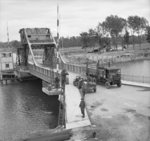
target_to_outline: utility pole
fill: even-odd
[[[61,39],[62,43],[62,47],[60,48],[63,48],[63,36]]]
[[[7,24],[7,42],[9,48],[9,34],[8,25],[8,21]]]
[[[63,74],[64,71],[62,71],[61,74],[61,81],[62,93],[63,94],[59,95],[60,102],[59,109],[58,126],[64,126],[65,129],[66,127],[66,122],[65,124],[66,120],[65,122],[66,115],[65,112],[66,114],[66,110],[65,97],[65,81],[63,86],[62,81],[64,79],[62,74]],[[60,38],[59,31],[60,33],[59,18],[59,6],[57,3],[57,38],[56,49],[57,53],[56,51],[57,59],[57,63],[56,68],[58,74],[59,72],[59,46]]]
[[[59,5],[57,3],[57,39],[56,48],[57,54],[56,52],[57,56],[57,62],[56,69],[58,73],[59,70],[59,37],[60,39],[59,34]]]

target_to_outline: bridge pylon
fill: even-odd
[[[52,69],[55,69],[56,67],[55,63],[56,59],[56,44],[54,39],[51,33],[50,29],[46,28],[22,28],[24,29],[20,29],[19,33],[20,33],[21,42],[21,46],[18,48],[17,49],[17,58],[16,62],[17,70],[22,70],[25,74],[27,71],[31,72],[29,70],[29,66],[30,64],[34,64],[36,66],[44,66],[48,67]],[[50,80],[54,79],[53,75],[52,74]]]

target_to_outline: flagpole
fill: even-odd
[[[57,62],[56,69],[58,73],[59,70],[59,37],[60,39],[59,34],[59,5],[57,3],[57,38],[56,49],[57,53],[56,51],[57,57]]]
[[[9,46],[9,34],[8,25],[8,21],[7,23],[7,43]]]

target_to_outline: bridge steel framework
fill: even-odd
[[[21,44],[22,45],[17,51],[17,66],[26,72],[27,72],[41,79],[49,85],[49,84],[54,82],[55,75],[56,76],[58,76],[61,80],[61,70],[64,69],[70,72],[74,72],[83,75],[85,74],[85,66],[80,66],[72,64],[65,63],[65,62],[60,52],[56,54],[56,43],[54,39],[51,34],[50,30],[47,28],[35,28],[31,29],[29,28],[25,28],[27,29],[22,29],[20,30]],[[66,108],[65,93],[65,89],[61,95],[59,95],[60,104],[59,109],[59,117],[58,122],[61,127],[65,127],[66,123]],[[40,49],[40,50],[43,50],[42,59],[42,61],[38,62],[36,58],[37,57],[35,51]],[[58,60],[60,65],[60,69],[59,71],[55,68]],[[57,58],[59,54],[59,61]]]
[[[58,54],[58,52],[56,55],[56,44],[55,40],[52,35],[49,28],[24,28],[19,31],[21,39],[21,47],[17,49],[17,66],[18,70],[22,70],[22,73],[24,70],[24,73],[29,73],[41,79],[44,83],[41,84],[47,84],[47,86],[52,85],[50,84],[54,83],[55,77],[58,76],[60,80],[60,71],[56,70],[56,66],[58,59],[57,60]],[[59,126],[65,126],[65,106],[64,91],[62,91],[60,100],[59,113],[61,113],[59,116],[58,120]],[[37,58],[37,54],[40,54],[40,62]]]

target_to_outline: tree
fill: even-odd
[[[97,29],[97,33],[98,39],[99,48],[102,49],[106,47],[107,50],[111,49],[110,48],[110,38],[108,38],[108,35],[109,33],[106,27],[106,22],[101,22],[103,23],[99,23],[96,29]]]
[[[138,32],[139,34],[137,35],[141,35],[139,37],[139,44],[141,47],[141,37],[144,31],[145,33],[146,31],[146,29],[149,23],[148,22],[146,18],[142,17],[140,19],[140,28]]]
[[[18,48],[21,47],[21,43],[19,41],[15,40],[11,42],[11,44],[14,48]]]
[[[81,36],[82,48],[87,48],[89,45],[89,34],[87,32],[83,32],[79,35]]]
[[[134,40],[134,36],[137,26],[137,22],[135,21],[138,21],[138,16],[129,16],[127,22],[128,20],[128,24],[131,31],[132,37],[132,39],[133,49],[135,45]]]
[[[122,32],[122,30],[125,26],[126,24],[126,20],[117,16],[118,15],[113,16],[115,15],[110,15],[112,16],[109,16],[105,19],[104,24],[104,25],[107,30],[108,32],[109,30],[109,33],[112,38],[113,40],[114,38],[114,43],[116,47],[117,50],[118,41],[117,40],[120,32]]]
[[[146,39],[149,44],[150,42],[150,26],[147,26],[147,35]]]
[[[148,22],[144,17],[134,16],[129,16],[128,19],[128,24],[132,34],[133,44],[133,48],[135,46],[134,37],[135,32],[138,36],[139,40],[139,44],[141,47],[141,40],[140,36],[146,28],[146,26]]]
[[[74,36],[70,37],[60,37],[60,43],[59,41],[60,47],[74,47],[81,46],[81,37],[79,36]]]
[[[98,42],[98,36],[96,30],[92,29],[89,29],[88,35],[89,37],[89,46],[91,47],[95,47]]]
[[[129,32],[126,30],[124,37],[124,42],[127,46],[128,48],[129,40]]]

